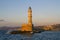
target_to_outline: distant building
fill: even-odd
[[[32,21],[32,11],[31,7],[29,7],[28,12],[28,23],[26,24],[22,24],[21,32],[22,31],[32,31],[33,27],[31,26],[33,26]]]
[[[53,30],[53,29],[52,25],[46,25],[48,26],[44,26],[43,29],[46,30]]]

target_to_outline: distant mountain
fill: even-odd
[[[15,30],[21,27],[14,27],[2,26],[4,27],[0,27],[0,30]]]

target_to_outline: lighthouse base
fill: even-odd
[[[22,24],[22,26],[21,31],[25,31],[29,32],[30,31],[31,33],[32,29],[32,25],[26,24]]]

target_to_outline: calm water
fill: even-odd
[[[30,35],[24,34],[26,35],[18,34],[5,34],[8,32],[5,30],[0,30],[0,40],[60,40],[60,31],[55,31],[57,32],[53,31],[47,31],[40,33],[36,33],[32,35]]]

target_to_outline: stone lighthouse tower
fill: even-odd
[[[32,11],[31,7],[29,7],[28,12],[28,24],[32,26]]]
[[[26,24],[22,24],[22,26],[21,30],[24,31],[32,31],[32,10],[30,6],[28,9],[28,23]]]

